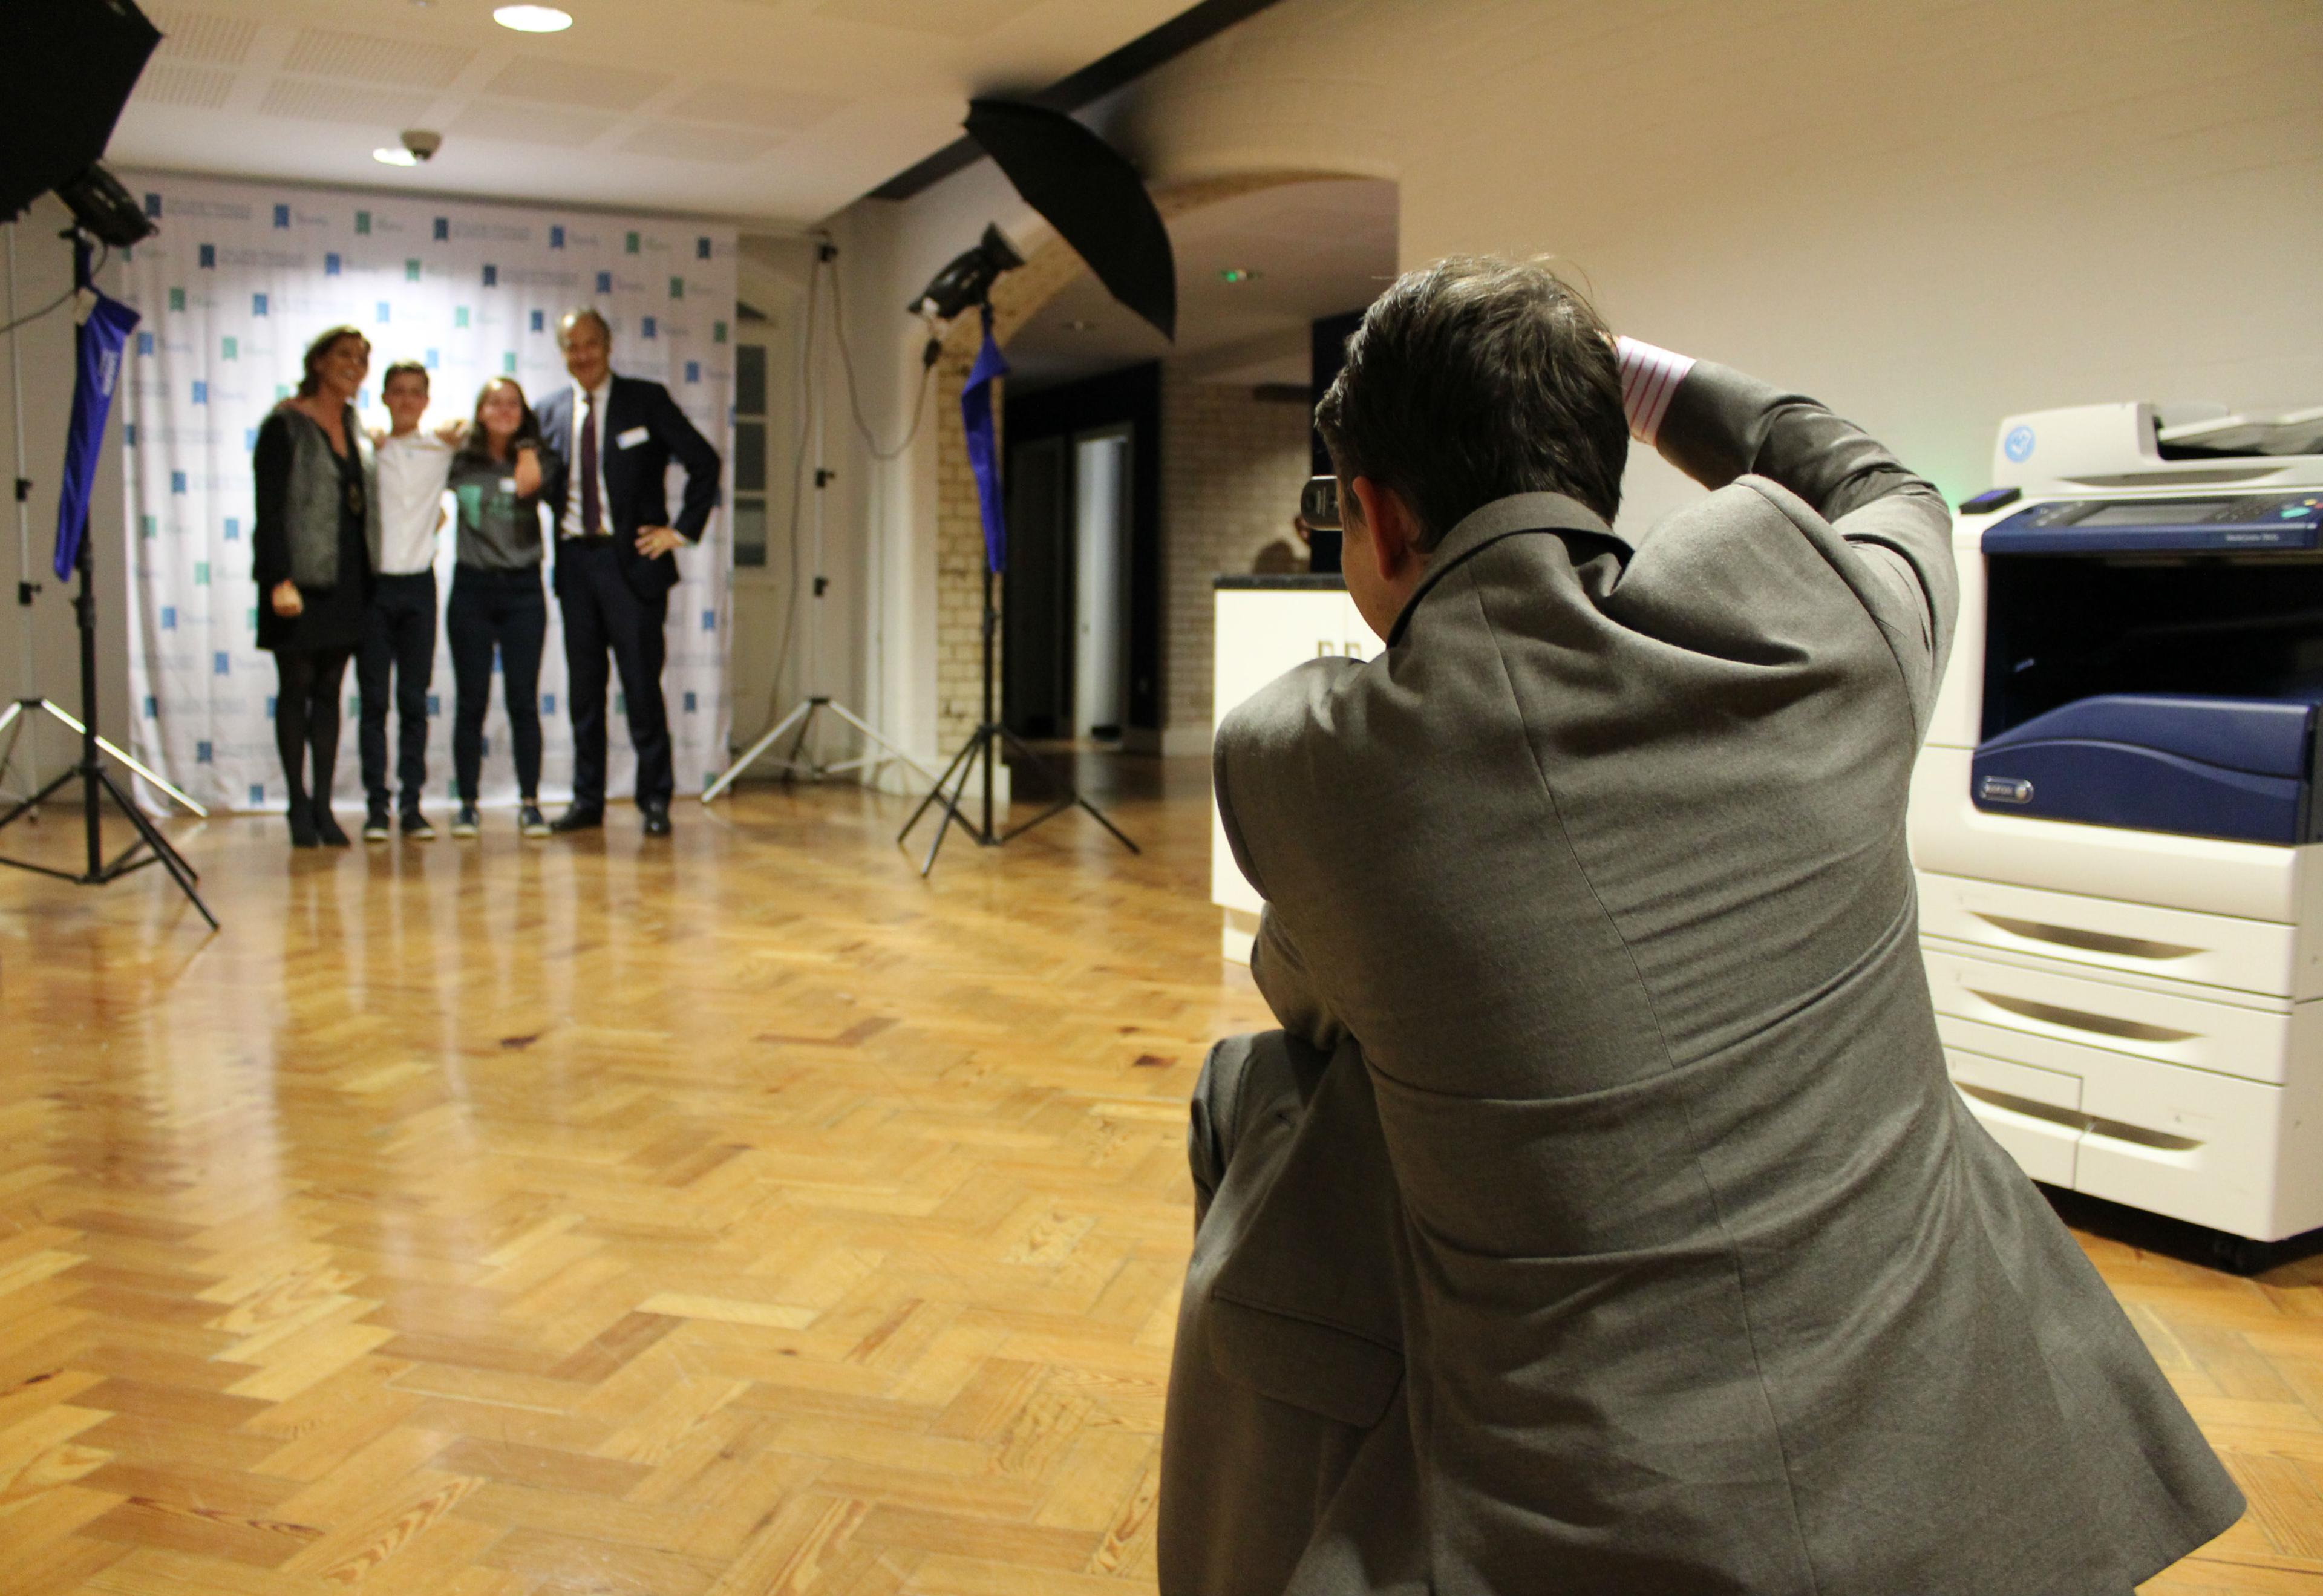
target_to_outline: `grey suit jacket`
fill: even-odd
[[[1333,1058],[1310,1090],[1261,1094],[1292,1127],[1329,1104],[1345,1158],[1253,1153],[1264,1187],[1211,1208],[1189,1279],[1164,1461],[1164,1591],[1751,1592],[1756,1596],[2074,1596],[2122,1591],[2233,1523],[2242,1500],[2079,1248],[1949,1087],[1918,950],[1905,817],[1908,777],[1940,678],[1955,603],[1946,506],[1877,443],[1817,405],[1704,362],[1671,399],[1660,447],[1712,492],[1632,546],[1576,501],[1538,493],[1488,504],[1449,531],[1378,659],[1301,665],[1227,717],[1215,749],[1217,799],[1239,864],[1269,903],[1253,971],[1285,1026]],[[1314,1511],[1282,1581],[1233,1573],[1214,1500],[1260,1488],[1237,1455],[1267,1424],[1189,1421],[1203,1390],[1234,1389],[1365,1436],[1391,1426],[1401,1477],[1351,1518],[1333,1506],[1354,1473],[1317,1453]],[[1345,1344],[1394,1342],[1394,1394]],[[1314,1187],[1318,1168],[1369,1194],[1355,1211]]]

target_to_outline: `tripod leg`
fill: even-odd
[[[1003,726],[998,733],[1022,759],[1029,761],[1045,776],[1058,786],[1063,796],[1053,810],[1010,833],[1012,837],[1066,809],[1076,805],[1085,810],[1133,854],[1142,854],[1138,846],[1118,829],[1102,811],[1082,794],[1076,784],[1061,777],[1056,769]]]
[[[760,755],[805,714],[810,706],[803,702],[758,738],[702,793],[700,801],[706,804],[712,802],[753,764]]]
[[[100,735],[96,740],[101,749],[198,818],[207,818],[208,811],[188,795]]]
[[[4,829],[37,806],[79,775],[77,767],[69,767],[36,793],[20,801],[0,817],[0,829]]]
[[[220,929],[220,923],[204,902],[195,885],[195,877],[188,865],[109,775],[99,768],[97,778],[180,889],[215,931]]]
[[[976,748],[976,738],[972,736],[936,778],[930,791],[898,833],[896,839],[899,845],[923,817],[931,805],[940,801],[946,784]],[[944,800],[949,809],[951,801]]]
[[[891,757],[925,779],[930,774],[914,760],[843,705],[834,702],[826,706],[872,744],[884,750]],[[849,762],[854,765],[867,765],[873,761],[861,760]],[[845,766],[832,766],[837,770]]]
[[[960,768],[955,790],[945,802],[945,817],[940,823],[921,872],[923,879],[930,875],[948,830],[955,823],[974,836],[977,832],[961,812],[960,803],[976,766],[968,756],[982,744],[984,757],[989,758],[990,752],[985,729],[980,728],[953,763]]]
[[[786,766],[785,776],[794,775],[799,767],[799,756],[805,747],[813,725],[815,711],[820,706],[816,701],[810,699],[807,703],[805,715],[802,718],[789,750],[783,763]],[[811,764],[807,766],[810,776],[820,776],[820,770]]]

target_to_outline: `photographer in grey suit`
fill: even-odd
[[[2233,1523],[2242,1500],[2080,1248],[1951,1088],[1924,980],[1904,821],[1909,776],[1940,679],[1955,605],[1947,509],[1934,489],[1823,407],[1722,368],[1608,336],[1591,308],[1540,265],[1455,259],[1403,278],[1369,311],[1317,417],[1341,482],[1347,587],[1385,652],[1300,665],[1226,717],[1215,747],[1217,803],[1238,864],[1267,901],[1253,973],[1286,1032],[1220,1044],[1196,1094],[1190,1148],[1200,1206],[1165,1421],[1160,1556],[1167,1596],[1548,1591],[1631,1596],[2118,1596]],[[1639,538],[1612,528],[1632,435],[1712,491]]]

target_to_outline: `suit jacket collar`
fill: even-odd
[[[1428,572],[1399,616],[1386,642],[1391,647],[1400,641],[1415,610],[1446,572],[1495,542],[1522,532],[1580,531],[1617,545],[1626,556],[1635,546],[1585,505],[1568,496],[1546,491],[1509,495],[1480,507],[1456,523],[1430,555]]]

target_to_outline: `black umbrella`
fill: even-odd
[[[101,159],[124,105],[161,35],[131,0],[36,0],[9,5],[0,45],[0,220],[13,219],[42,194],[73,180]]]
[[[1021,196],[1076,250],[1114,297],[1174,342],[1176,285],[1174,256],[1166,227],[1134,167],[1093,132],[1063,113],[1007,101],[972,99],[965,126],[971,138],[992,156]]]

